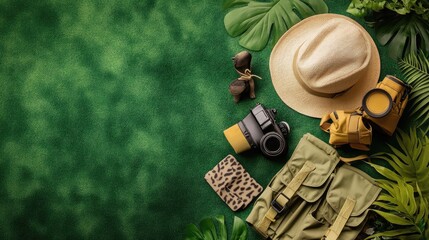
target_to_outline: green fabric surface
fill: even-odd
[[[283,166],[303,134],[309,132],[325,141],[329,136],[318,128],[319,121],[299,114],[282,103],[271,84],[268,63],[271,45],[260,52],[253,52],[253,73],[264,78],[256,81],[256,100],[245,99],[236,105],[228,91],[228,84],[237,77],[230,58],[244,49],[238,45],[238,40],[227,35],[223,23],[224,12],[221,1],[204,0],[165,1],[143,0],[110,1],[2,0],[0,6],[0,239],[182,239],[185,226],[190,223],[197,223],[206,216],[225,215],[228,227],[231,228],[234,214],[245,220],[251,208],[234,213],[221,200],[204,180],[204,174],[233,150],[224,137],[223,130],[241,120],[257,102],[278,110],[277,120],[286,120],[291,126],[288,157],[269,161],[259,154],[247,153],[234,156],[264,188],[277,171]],[[388,74],[400,76],[396,63],[387,57],[385,48],[379,46],[382,62],[381,78]],[[345,11],[349,2],[328,0],[330,12],[351,16]],[[385,148],[385,142],[392,139],[375,133],[372,153]],[[249,239],[259,239],[258,233],[249,228]],[[371,171],[363,163],[357,163],[358,167]],[[344,150],[344,155],[352,155],[356,152]],[[358,19],[373,36],[373,31]]]

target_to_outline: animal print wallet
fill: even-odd
[[[252,200],[262,192],[263,188],[248,174],[243,167],[232,155],[227,155],[224,159],[205,175],[205,179],[222,200],[234,211],[245,208]]]

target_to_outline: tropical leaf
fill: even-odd
[[[232,231],[232,235],[231,240],[246,240],[247,238],[247,229],[246,225],[243,220],[235,216],[234,218],[234,222]]]
[[[250,50],[259,51],[263,49],[267,44],[272,34],[273,46],[277,41],[290,27],[307,17],[317,14],[329,12],[326,3],[322,0],[274,0],[270,2],[249,1],[247,5],[241,6],[248,1],[243,0],[224,0],[224,7],[232,6],[230,7],[240,6],[227,13],[224,19],[224,24],[229,36],[236,37],[240,36],[239,44],[244,47]]]
[[[386,9],[390,10],[402,15],[407,14],[411,12],[414,14],[421,15],[423,19],[429,19],[429,12],[428,14],[429,6],[429,2],[425,0],[408,0],[404,1],[392,0],[352,0],[347,10],[350,13],[356,16],[364,16],[368,14],[373,11],[377,12]]]
[[[405,77],[405,81],[411,85],[412,89],[410,99],[410,105],[409,109],[412,109],[410,115],[412,116],[416,116],[419,122],[418,127],[425,126],[429,127],[429,62],[428,57],[421,50],[418,54],[412,53],[407,56],[399,62],[399,66]],[[428,133],[428,128],[426,128],[425,133]]]
[[[214,222],[212,218],[205,218],[207,219],[203,219],[200,223],[200,228],[204,238],[202,239],[209,240],[214,240],[218,239],[216,228]]]
[[[376,33],[376,37],[381,45],[388,45],[388,55],[394,59],[400,59],[411,53],[416,53],[419,51],[429,52],[429,22],[420,15],[413,13],[402,15],[390,10],[383,10],[378,12],[374,12],[365,18],[370,25],[374,27]]]
[[[219,239],[227,239],[227,231],[224,217],[223,215],[220,215],[215,217],[215,219],[218,221],[219,225]]]
[[[388,168],[371,163],[368,163],[374,167],[377,171],[388,179],[393,181],[397,181],[402,179],[414,187],[414,191],[417,192],[417,185],[421,190],[423,196],[427,199],[429,199],[429,141],[428,136],[420,132],[420,134],[416,128],[411,128],[408,134],[398,128],[396,135],[396,140],[399,147],[397,148],[391,145],[388,145],[392,153],[381,153],[372,155],[371,157],[385,160],[393,168],[394,172]]]
[[[389,222],[397,226],[395,229],[377,233],[367,238],[370,239],[382,236],[390,238],[401,239],[425,239],[429,233],[428,227],[429,221],[429,210],[428,206],[429,194],[429,139],[427,135],[415,128],[411,128],[408,134],[398,128],[396,136],[397,146],[388,145],[391,151],[388,153],[384,152],[372,155],[371,158],[384,160],[392,167],[390,168],[373,163],[368,163],[379,173],[385,177],[385,179],[377,179],[376,182],[383,190],[377,199],[373,204],[377,209],[372,210]]]
[[[253,0],[224,0],[222,6],[224,10],[228,10],[226,9],[238,6],[247,4],[251,1]]]
[[[200,229],[195,225],[193,224],[186,225],[184,240],[226,240],[228,239],[226,226],[224,216],[217,216],[213,218],[211,217],[202,220],[199,225]],[[232,230],[231,240],[247,240],[247,227],[243,220],[235,216],[233,225]]]
[[[414,188],[403,180],[399,179],[398,181],[381,180],[377,180],[378,185],[384,190],[373,204],[373,206],[376,206],[380,209],[373,209],[373,211],[391,223],[398,226],[398,227],[393,230],[386,231],[377,233],[367,238],[370,239],[381,236],[388,237],[395,237],[395,239],[421,239],[424,235],[429,220],[428,215],[429,211],[426,199],[422,197],[422,193],[417,185],[417,192],[418,198],[416,198]]]
[[[198,228],[198,227],[193,224],[190,224],[186,226],[185,233],[185,239],[188,240],[200,240],[204,239],[203,236],[203,235],[199,229]]]

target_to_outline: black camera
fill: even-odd
[[[259,149],[266,157],[276,157],[286,153],[288,148],[286,138],[290,131],[290,128],[287,122],[283,121],[276,123],[275,118],[277,111],[276,109],[266,109],[263,105],[258,103],[243,120],[227,129],[224,132],[225,136],[237,154],[252,149]]]

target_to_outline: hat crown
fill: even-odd
[[[354,24],[348,21],[341,19],[332,19],[327,21],[304,42],[295,53],[294,62],[294,73],[300,83],[307,91],[320,96],[335,95],[351,88],[360,80],[365,73],[369,63],[371,55],[371,47],[370,43],[359,28]]]

